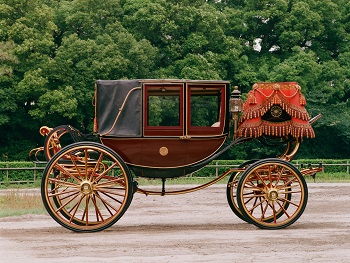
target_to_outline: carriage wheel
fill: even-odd
[[[266,159],[257,162],[252,165],[242,174],[237,186],[237,202],[242,215],[251,223],[261,228],[268,229],[278,229],[286,227],[294,223],[302,214],[305,209],[307,203],[308,193],[307,186],[304,178],[299,171],[290,163],[280,159]]]
[[[51,217],[60,224],[68,229],[78,232],[93,232],[105,229],[117,222],[125,212],[130,204],[133,196],[132,185],[132,177],[130,171],[123,161],[116,153],[106,146],[93,142],[79,142],[70,145],[64,148],[52,157],[45,168],[42,179],[41,189],[41,193],[44,205]]]
[[[229,179],[227,186],[227,199],[231,209],[234,213],[236,215],[241,219],[244,221],[249,222],[242,214],[238,205],[237,200],[237,186],[241,176],[243,172],[235,172],[237,173],[232,173]],[[288,200],[291,200],[292,193],[286,193],[285,198],[286,201],[284,201],[282,207],[277,211],[276,216],[278,218],[284,214],[284,210],[288,209],[289,204]],[[257,161],[258,160],[250,160],[240,165],[239,168],[246,168],[250,165]],[[273,216],[272,216],[262,219],[266,222],[271,222],[274,220]],[[262,199],[260,197],[255,197],[255,202],[257,202]],[[251,191],[250,194],[253,194],[253,191]],[[248,194],[250,193],[245,193]]]
[[[231,209],[237,217],[238,217],[244,221],[248,222],[242,214],[238,206],[237,201],[237,194],[236,196],[237,190],[237,185],[240,178],[242,174],[242,172],[234,172],[236,173],[232,173],[228,181],[226,190],[226,194],[229,205]],[[257,161],[255,160],[250,160],[240,165],[239,168],[246,168],[253,163]]]

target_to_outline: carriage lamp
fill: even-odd
[[[229,104],[230,113],[232,114],[232,118],[234,122],[234,132],[236,132],[237,128],[238,120],[238,116],[241,111],[242,113],[243,106],[243,102],[241,98],[241,93],[238,89],[238,86],[235,86],[233,91],[231,93]]]

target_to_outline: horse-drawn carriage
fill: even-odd
[[[41,134],[46,136],[43,151],[48,162],[43,173],[41,191],[43,202],[50,216],[63,226],[71,230],[81,232],[92,232],[106,229],[118,221],[128,208],[136,192],[148,195],[172,195],[186,193],[202,189],[230,175],[227,187],[227,198],[232,211],[240,218],[261,228],[270,229],[284,228],[294,223],[302,214],[307,203],[308,191],[304,176],[320,171],[320,167],[299,170],[289,162],[296,153],[303,137],[315,137],[311,124],[320,116],[310,119],[305,107],[306,102],[297,83],[293,82],[275,83],[256,83],[248,94],[246,102],[243,104],[236,86],[231,93],[228,81],[181,80],[100,80],[96,82],[94,104],[95,108],[94,135],[99,141],[89,139],[78,130],[68,125],[63,125],[52,129],[44,126],[40,130]],[[234,145],[252,140],[253,139],[273,141],[285,145],[285,151],[279,157],[248,161],[237,168],[229,168],[224,173],[208,183],[183,190],[167,191],[165,185],[166,179],[184,176],[201,169]],[[146,190],[140,187],[134,177],[154,178],[162,180],[162,187],[160,191]],[[75,142],[63,147],[64,139],[67,135]]]

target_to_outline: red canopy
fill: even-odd
[[[242,115],[239,121],[239,126],[236,133],[236,137],[259,137],[263,135],[278,137],[283,137],[289,135],[300,138],[304,136],[308,138],[314,138],[315,136],[314,132],[309,122],[310,117],[305,108],[306,102],[305,97],[302,95],[300,86],[295,82],[278,82],[276,83],[256,83],[248,94],[247,100],[245,101]]]

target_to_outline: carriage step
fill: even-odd
[[[316,181],[316,173],[323,171],[323,167],[322,163],[319,163],[319,164],[316,168],[312,167],[312,164],[307,164],[308,168],[303,168],[304,166],[304,164],[301,164],[301,168],[300,171],[303,176],[309,175],[310,176],[313,178],[314,182]]]

